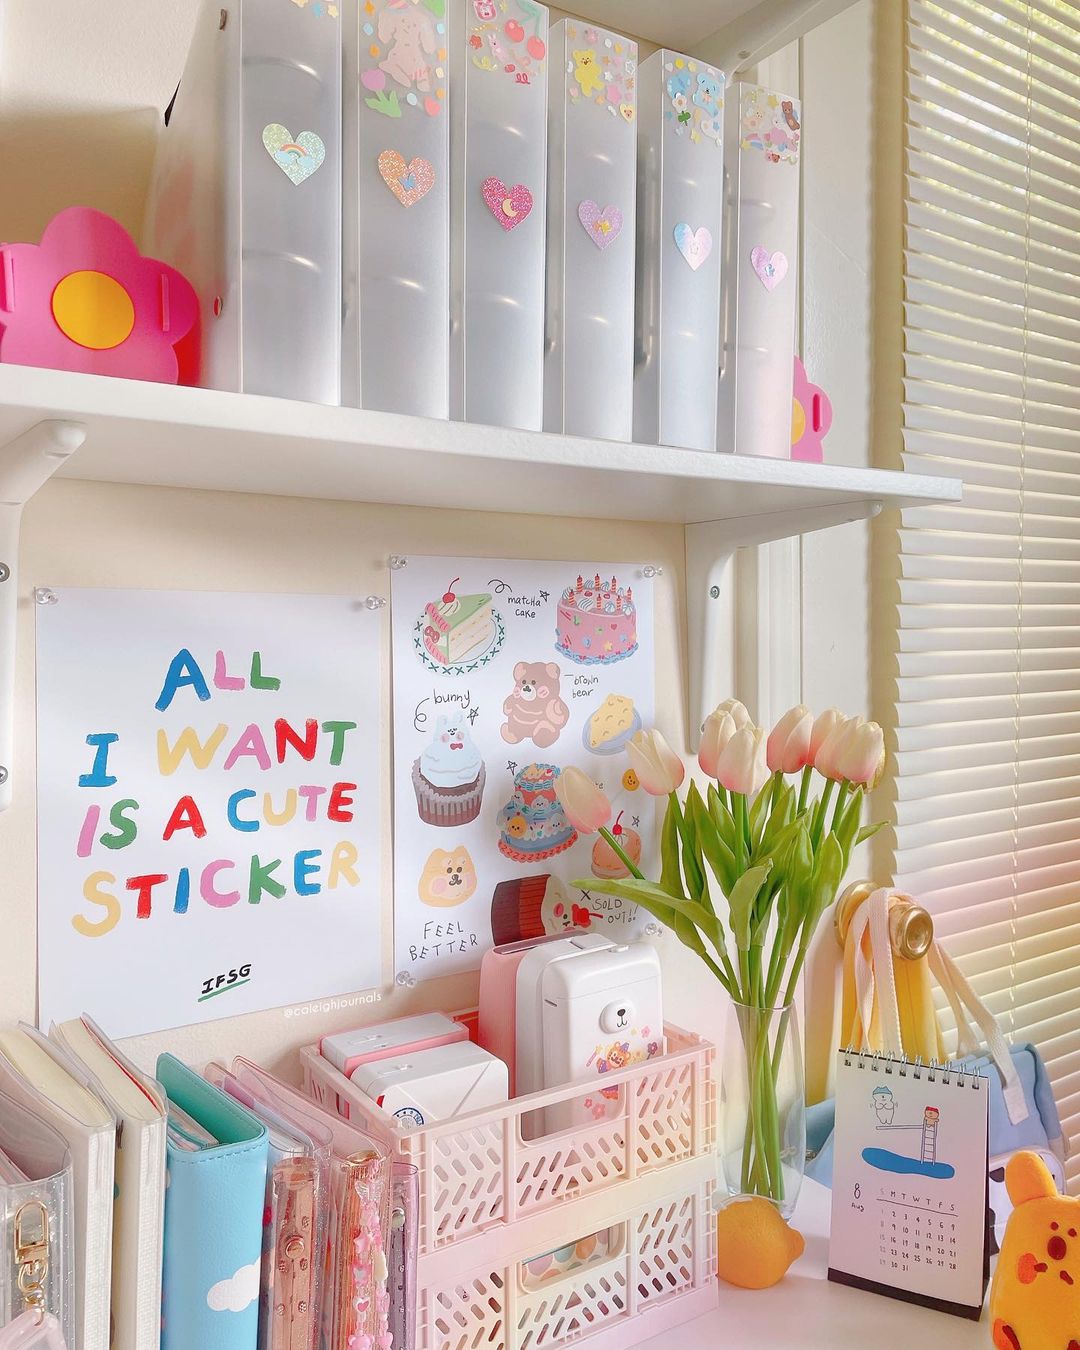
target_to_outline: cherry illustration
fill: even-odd
[[[513,42],[520,42],[524,37],[524,27],[516,20],[508,20],[504,26],[504,31],[508,39]]]
[[[460,577],[454,579],[450,584],[450,588],[442,597],[444,603],[449,604],[455,602],[456,596],[452,588],[452,587],[460,581]]]
[[[543,60],[546,54],[546,46],[542,39],[535,36],[530,38],[527,44],[527,51],[532,58],[538,61]]]

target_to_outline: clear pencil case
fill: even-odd
[[[389,1243],[392,1172],[391,1161],[382,1145],[359,1129],[327,1113],[300,1092],[285,1085],[255,1064],[238,1056],[233,1063],[233,1075],[245,1086],[260,1085],[280,1103],[288,1103],[298,1119],[312,1116],[332,1134],[329,1179],[330,1212],[325,1276],[323,1284],[323,1329],[325,1350],[353,1350],[360,1345],[375,1350],[391,1350],[388,1250]]]
[[[0,1326],[8,1330],[26,1312],[36,1322],[43,1313],[56,1320],[57,1331],[69,1345],[74,1343],[74,1237],[72,1225],[72,1165],[67,1145],[51,1125],[0,1092]]]

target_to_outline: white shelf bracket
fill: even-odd
[[[734,692],[734,653],[729,649],[734,633],[734,590],[732,561],[737,550],[877,516],[883,507],[880,501],[869,499],[838,504],[686,525],[686,552],[689,749],[696,752],[704,719],[717,703]]]
[[[15,680],[15,657],[18,581],[17,569],[20,527],[23,507],[86,439],[86,427],[80,422],[47,420],[38,423],[0,448],[0,811],[7,809],[11,801],[14,768]]]

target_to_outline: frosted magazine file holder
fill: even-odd
[[[415,1350],[456,1350],[485,1344],[525,1350],[585,1340],[597,1350],[621,1350],[716,1307],[714,1190],[717,1087],[714,1076],[715,1050],[707,1041],[667,1024],[667,1054],[606,1075],[604,1088],[619,1090],[621,1110],[587,1125],[524,1140],[522,1119],[537,1111],[567,1109],[596,1090],[595,1083],[580,1083],[519,1097],[498,1106],[413,1129],[402,1128],[311,1046],[300,1051],[305,1092],[385,1142],[399,1160],[419,1169],[418,1310]]]
[[[637,43],[625,37],[568,18],[552,27],[548,125],[549,147],[547,290],[547,342],[545,356],[545,431],[625,441],[632,439],[634,284],[636,215]]]
[[[638,245],[634,441],[713,451],[716,446],[716,379],[719,339],[716,317],[720,300],[724,75],[709,65],[667,50],[659,50],[640,65],[638,93]]]
[[[347,405],[445,419],[449,412],[449,294],[450,223],[449,122],[454,89],[449,80],[450,45],[463,41],[461,5],[400,4],[398,0],[352,0],[341,8],[344,34],[343,231],[343,288],[342,399]]]
[[[451,51],[451,417],[471,422],[533,430],[542,430],[547,152],[548,10],[533,0],[454,0],[449,8],[465,18],[454,30]]]
[[[341,298],[341,24],[320,6],[260,3],[256,0],[203,0],[185,69],[159,142],[147,212],[144,248],[181,271],[193,283],[200,300],[203,339],[198,382],[209,387],[336,404],[340,394]]]
[[[801,132],[800,101],[755,85],[739,84],[730,88],[726,112],[728,155],[725,173],[724,249],[717,449],[787,459],[791,453],[791,423],[796,315],[799,212],[799,159]]]

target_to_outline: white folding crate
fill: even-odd
[[[716,1304],[715,1249],[711,1202],[715,1173],[716,1110],[715,1049],[700,1037],[667,1025],[668,1054],[604,1076],[604,1089],[619,1091],[619,1112],[589,1125],[526,1140],[521,1120],[532,1112],[595,1094],[596,1082],[573,1084],[523,1097],[449,1121],[409,1128],[392,1119],[311,1046],[301,1052],[305,1091],[317,1101],[383,1140],[399,1159],[416,1167],[419,1175],[417,1350],[474,1350],[482,1346],[519,1350],[562,1345],[587,1337],[598,1346],[626,1347],[708,1310]],[[603,1230],[617,1230],[600,1256],[532,1287],[524,1265],[535,1257],[574,1245]]]

